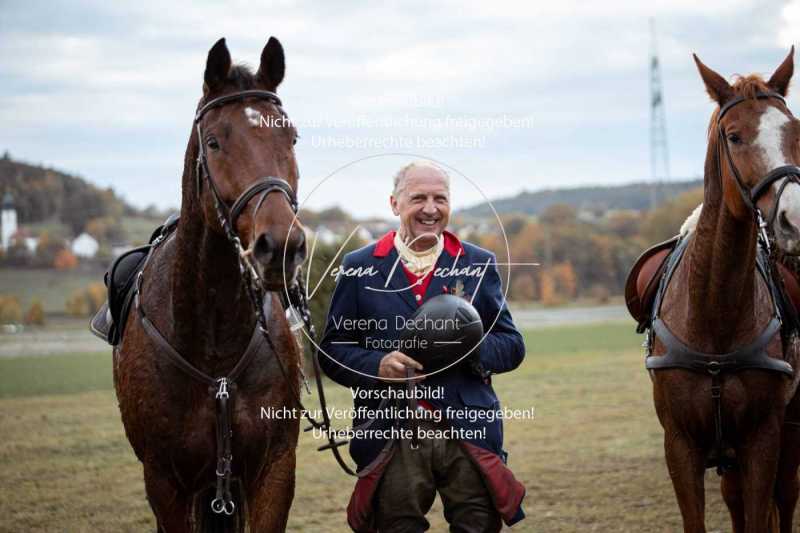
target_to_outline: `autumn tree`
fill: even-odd
[[[19,323],[22,318],[22,309],[19,300],[16,296],[0,295],[0,324],[8,324]]]
[[[558,293],[561,296],[567,299],[572,299],[576,296],[577,290],[577,281],[575,272],[572,266],[569,262],[562,262],[552,267],[552,277]]]
[[[544,306],[552,306],[559,305],[564,302],[558,294],[555,280],[551,272],[544,268],[540,273],[540,300]]]
[[[47,232],[42,232],[37,243],[35,257],[35,266],[49,268],[55,264],[56,257],[62,250],[66,249],[66,243],[61,239],[56,238],[52,236]]]
[[[58,251],[56,254],[53,265],[55,269],[63,271],[66,270],[71,270],[77,267],[78,263],[77,257],[68,249],[65,248]]]
[[[684,193],[666,202],[646,215],[642,226],[641,233],[648,243],[652,244],[663,241],[677,234],[682,224],[686,219],[703,200],[703,191],[701,187]]]
[[[34,299],[26,312],[23,320],[25,324],[43,326],[45,322],[45,316],[43,306],[39,299]]]

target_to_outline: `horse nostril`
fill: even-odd
[[[263,233],[256,239],[253,250],[253,253],[256,260],[263,264],[267,264],[271,262],[274,254],[275,247],[273,239],[265,233]]]

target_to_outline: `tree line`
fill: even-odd
[[[508,299],[520,301],[538,301],[547,305],[554,305],[578,298],[587,298],[604,302],[613,297],[622,295],[627,274],[637,257],[647,248],[676,234],[684,220],[702,201],[702,188],[696,188],[683,193],[665,202],[656,209],[648,211],[619,210],[609,212],[598,220],[584,222],[575,208],[565,204],[550,205],[538,218],[510,214],[502,218],[512,263],[538,263],[538,266],[516,265],[511,267]],[[499,230],[478,235],[469,235],[467,239],[494,252],[502,263],[507,261],[506,243]],[[507,266],[501,266],[504,281]]]

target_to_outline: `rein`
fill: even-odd
[[[151,249],[137,278],[135,293],[135,305],[145,332],[157,344],[166,360],[194,380],[208,385],[215,401],[217,457],[215,498],[211,502],[211,510],[217,514],[233,515],[236,507],[230,488],[233,462],[232,445],[233,432],[231,418],[236,382],[266,344],[274,355],[284,380],[289,381],[288,372],[277,352],[266,325],[272,298],[265,299],[265,289],[260,275],[235,230],[237,220],[252,199],[259,195],[259,207],[268,194],[275,192],[283,194],[296,216],[298,204],[294,191],[286,180],[272,176],[260,178],[241,193],[230,207],[223,200],[210,170],[203,142],[202,118],[210,110],[232,102],[252,98],[268,100],[285,116],[280,99],[274,92],[259,90],[246,90],[213,99],[200,108],[195,117],[199,148],[196,166],[197,194],[200,198],[203,177],[208,183],[218,220],[226,237],[235,250],[246,292],[256,314],[256,326],[248,346],[231,371],[223,376],[213,377],[198,369],[174,348],[147,316],[140,298],[144,271],[156,249],[169,236],[171,228],[167,228],[153,241]],[[311,425],[304,430],[322,429],[328,437],[328,444],[318,447],[319,451],[330,449],[338,463],[347,474],[355,476],[355,472],[347,465],[337,449],[348,441],[335,441],[330,430],[331,422],[327,410],[317,352],[312,357],[323,421],[313,418],[303,404],[298,390],[293,386],[288,387],[294,402]],[[316,336],[302,282],[299,276],[281,297],[288,317],[296,320],[298,313],[313,340]],[[310,391],[305,377],[299,368],[306,389]]]

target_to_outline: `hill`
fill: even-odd
[[[102,189],[77,176],[58,170],[14,160],[6,153],[0,160],[0,194],[11,192],[20,224],[35,226],[42,226],[64,224],[74,236],[85,230],[87,223],[93,220],[118,220],[123,217],[140,216],[140,212],[120,198],[111,188]]]
[[[602,211],[617,209],[643,211],[649,209],[651,192],[654,192],[658,204],[689,190],[702,186],[702,179],[685,181],[673,181],[660,184],[640,183],[612,186],[589,186],[559,189],[548,189],[535,192],[524,191],[514,196],[493,200],[492,204],[499,214],[520,213],[530,215],[539,215],[553,204],[567,204],[580,210],[584,209]],[[492,212],[487,202],[457,211],[459,215],[478,218],[491,216]]]

